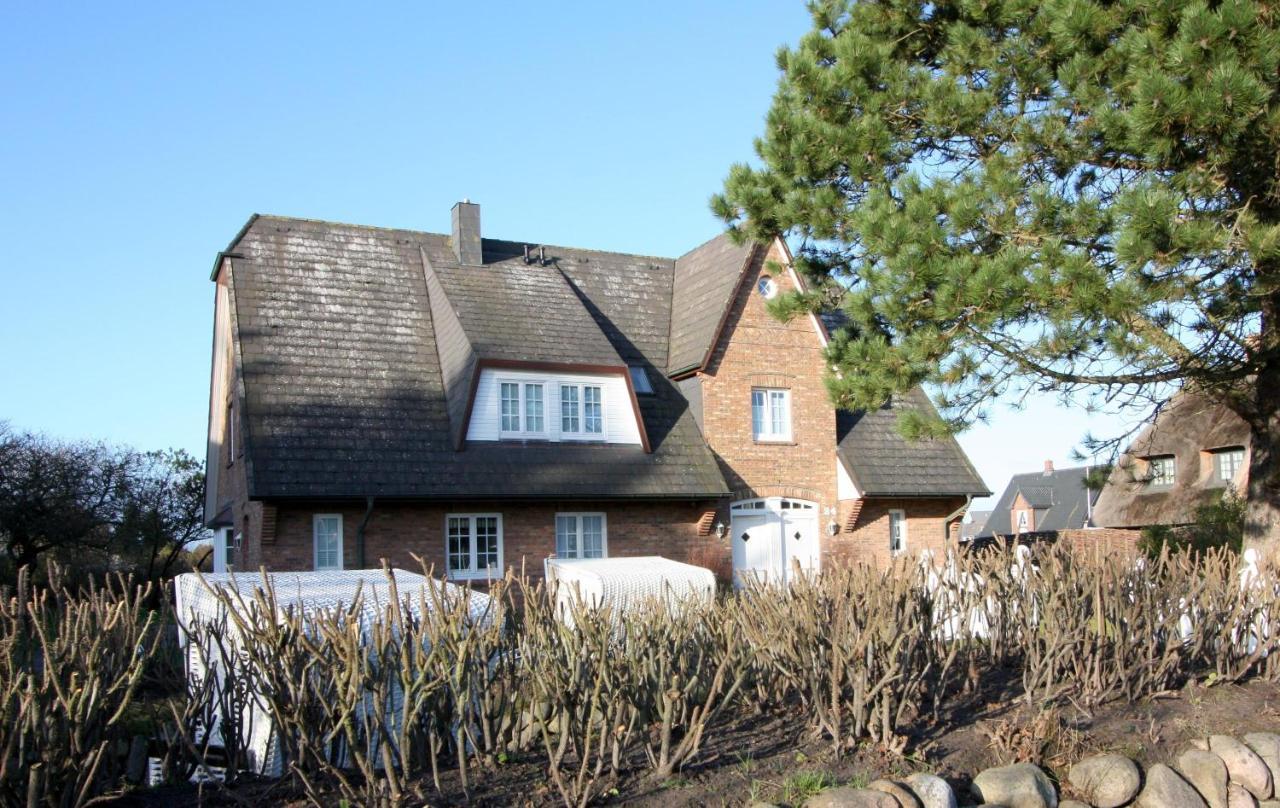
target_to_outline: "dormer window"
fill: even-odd
[[[602,388],[597,385],[561,384],[560,389],[561,419],[561,432],[563,436],[599,437],[603,435],[604,428],[603,415],[603,399]]]
[[[1151,488],[1170,488],[1176,483],[1176,458],[1172,455],[1163,455],[1147,458],[1146,462],[1148,467],[1146,481],[1146,485]]]
[[[1028,511],[1024,509],[1017,510],[1017,533],[1025,533],[1029,531],[1029,516]]]
[[[762,442],[790,442],[792,438],[790,405],[791,395],[789,389],[755,388],[752,392],[752,423],[754,440]]]
[[[1215,482],[1222,484],[1230,484],[1234,482],[1244,465],[1245,451],[1243,447],[1230,447],[1213,451],[1214,469]]]
[[[544,437],[546,432],[545,419],[545,394],[544,385],[539,382],[502,382],[500,388],[501,433],[503,437]]]

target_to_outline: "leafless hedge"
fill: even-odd
[[[1064,549],[1044,548],[1032,560],[997,551],[936,565],[903,563],[891,571],[835,568],[784,590],[755,585],[707,604],[673,608],[655,603],[623,613],[579,608],[564,621],[543,586],[509,578],[496,588],[487,620],[475,621],[470,596],[395,592],[372,622],[357,608],[305,615],[279,607],[269,586],[228,596],[226,623],[190,627],[209,674],[189,684],[193,699],[172,709],[167,770],[175,779],[188,776],[208,753],[206,728],[217,714],[229,778],[248,766],[246,716],[268,717],[287,778],[316,804],[331,804],[335,794],[357,805],[392,806],[428,801],[449,768],[467,791],[511,759],[538,760],[565,805],[584,805],[607,793],[625,772],[648,770],[659,779],[698,759],[707,740],[753,711],[789,710],[840,753],[865,740],[901,751],[911,734],[999,669],[1020,671],[1024,697],[1034,705],[1141,698],[1179,686],[1191,676],[1233,681],[1280,676],[1272,614],[1280,614],[1280,587],[1268,571],[1242,583],[1234,555],[1168,556],[1138,564],[1127,558],[1084,559]],[[136,691],[141,662],[156,649],[154,621],[138,609],[140,594],[122,586],[84,598],[18,591],[0,610],[0,785],[7,801],[75,806],[116,785],[120,769],[107,753],[120,713]]]

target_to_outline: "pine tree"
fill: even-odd
[[[813,30],[777,55],[781,78],[758,148],[759,166],[735,165],[712,206],[740,238],[788,237],[797,246],[796,267],[814,282],[810,294],[777,302],[778,315],[839,304],[849,322],[830,344],[832,397],[843,407],[873,407],[920,382],[940,390],[945,421],[904,423],[905,431],[927,434],[962,428],[986,413],[992,401],[1029,390],[1054,392],[1083,406],[1152,404],[1187,385],[1223,401],[1252,426],[1246,533],[1249,541],[1280,548],[1280,105],[1280,10],[1268,2],[1176,0],[826,0],[810,3]]]

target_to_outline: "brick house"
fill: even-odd
[[[989,493],[954,440],[908,443],[893,429],[900,408],[933,406],[920,390],[871,413],[836,412],[823,385],[829,323],[812,315],[781,323],[766,312],[766,299],[801,284],[784,243],[738,246],[722,235],[675,259],[481,239],[478,205],[456,204],[449,235],[254,215],[216,261],[212,276],[216,287],[205,516],[216,534],[215,563],[245,568],[298,569],[412,565],[415,554],[456,579],[483,581],[510,567],[540,575],[544,557],[658,554],[707,566],[726,577],[734,570],[784,578],[796,562],[807,569],[838,561],[884,564],[894,555],[949,547],[969,499]]]
[[[1088,487],[1088,478],[1091,468],[1087,466],[1057,469],[1051,461],[1045,461],[1043,471],[1014,474],[977,537],[979,543],[997,538],[1053,539],[1065,531],[1077,531],[1094,526],[1093,511],[1099,492]]]

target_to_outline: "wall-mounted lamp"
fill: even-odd
[[[833,520],[829,522],[827,527],[827,531],[830,536],[836,536],[839,532],[839,524]]]
[[[727,532],[727,526],[722,522],[718,522],[715,526],[715,533],[718,538],[724,538]]]

